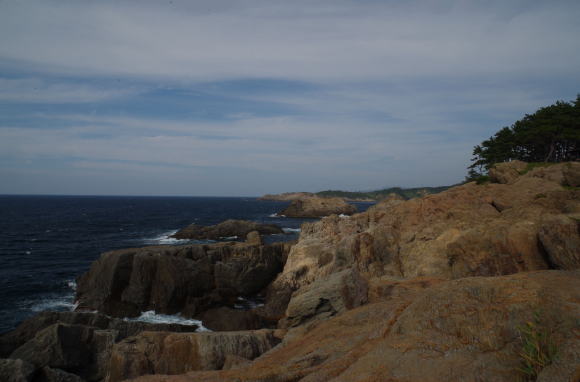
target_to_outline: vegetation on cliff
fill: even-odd
[[[473,153],[472,164],[468,167],[469,171],[468,179],[474,179],[486,174],[493,164],[517,160],[533,163],[541,162],[552,163],[580,160],[580,94],[575,101],[567,102],[559,101],[552,105],[541,108],[531,115],[529,114],[517,121],[510,127],[504,127],[487,140],[474,147]]]
[[[396,194],[406,199],[410,199],[436,193],[442,192],[453,186],[442,186],[440,187],[430,187],[408,188],[392,187],[379,190],[364,192],[365,191],[358,192],[354,192],[334,190],[327,190],[316,193],[316,195],[324,197],[340,197],[355,200],[362,200],[366,199],[375,200],[381,200],[392,194]]]

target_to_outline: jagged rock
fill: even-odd
[[[501,163],[495,165],[489,170],[489,174],[490,178],[493,182],[504,184],[510,184],[520,177],[521,173],[525,171],[527,167],[527,163],[517,160],[513,160],[513,161]]]
[[[30,363],[19,359],[0,359],[0,380],[4,382],[32,382],[35,376],[36,372],[36,367]]]
[[[227,331],[254,330],[264,328],[275,327],[276,321],[270,321],[252,311],[235,309],[224,307],[218,307],[220,308],[209,309],[196,317],[203,322],[203,326],[213,331]]]
[[[368,284],[354,269],[347,269],[345,270],[320,279],[298,290],[291,298],[286,313],[286,317],[281,326],[286,327],[298,326],[313,320],[317,320],[326,319],[339,313],[359,306],[367,302]]]
[[[314,218],[332,215],[332,214],[341,215],[351,215],[357,212],[356,207],[347,203],[341,198],[325,198],[315,196],[293,200],[289,206],[278,214],[288,217],[305,218]]]
[[[256,245],[241,243],[219,243],[208,245],[193,245],[174,247],[149,247],[106,252],[91,266],[90,270],[77,280],[77,297],[80,309],[94,310],[114,316],[136,316],[145,311],[154,310],[158,313],[173,314],[180,312],[190,318],[215,305],[226,305],[233,302],[239,295],[253,295],[265,288],[283,268],[291,243],[278,243],[266,245]]]
[[[114,346],[111,361],[111,369],[109,381],[114,382],[149,374],[179,374],[195,370],[219,370],[225,365],[227,355],[241,357],[251,360],[269,350],[279,342],[271,330],[251,331],[189,334],[161,332],[144,332],[137,336],[128,338]]]
[[[212,240],[217,240],[230,237],[245,238],[251,231],[257,231],[261,234],[265,235],[276,234],[282,234],[283,230],[279,226],[272,224],[261,224],[251,221],[230,219],[213,226],[204,226],[193,224],[175,233],[172,237],[179,239]]]
[[[571,270],[580,268],[580,215],[571,216],[565,215],[552,215],[545,218],[539,230],[539,238],[542,245],[548,256],[550,263],[555,267],[559,269]]]
[[[195,332],[199,326],[195,325],[165,324],[163,323],[151,323],[135,321],[128,321],[95,313],[73,312],[42,312],[22,322],[16,329],[0,336],[0,357],[8,357],[14,350],[30,340],[40,331],[54,324],[58,323],[89,326],[99,329],[108,329],[113,330],[116,334],[115,340],[118,341],[126,337],[135,335],[143,331],[162,331],[185,332]]]

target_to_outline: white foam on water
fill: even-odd
[[[273,218],[278,217],[280,216],[276,213],[272,213],[274,214],[270,214],[269,217]]]
[[[75,280],[70,280],[68,281],[67,282],[67,286],[73,290],[74,291],[76,291],[77,287],[77,284]]]
[[[341,214],[338,216],[341,218],[350,218],[350,216],[349,215]]]
[[[153,238],[144,239],[143,241],[148,244],[165,244],[174,245],[181,244],[189,242],[189,240],[185,239],[178,239],[171,237],[173,235],[179,231],[177,230],[171,230],[173,231],[169,231],[165,232],[158,236]]]
[[[73,302],[70,297],[61,297],[57,298],[50,298],[44,299],[39,302],[35,302],[29,309],[34,312],[51,311],[66,311],[64,310],[73,311],[77,306],[77,304]]]
[[[130,321],[139,321],[151,323],[164,323],[169,324],[192,325],[197,325],[198,327],[197,332],[208,332],[212,331],[206,328],[205,328],[200,320],[190,319],[184,318],[178,315],[173,315],[157,314],[155,311],[152,310],[143,312],[139,317],[133,318],[125,318],[125,320]]]
[[[227,237],[220,237],[221,240],[237,240],[238,238],[238,236],[231,236]]]
[[[301,232],[301,229],[299,228],[293,228],[285,227],[281,229],[286,233],[292,233]]]

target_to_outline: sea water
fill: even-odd
[[[286,233],[267,237],[268,242],[293,240],[298,237],[301,223],[306,219],[291,219],[275,214],[287,206],[288,202],[264,201],[253,198],[187,197],[26,196],[0,196],[0,333],[12,329],[23,320],[41,311],[65,311],[74,309],[75,279],[89,268],[91,263],[103,252],[116,249],[152,245],[175,245],[193,243],[197,241],[178,240],[170,237],[176,231],[192,223],[203,225],[213,225],[228,219],[242,219],[279,225]],[[139,319],[155,322],[171,322],[179,318],[156,315],[152,312],[145,312]],[[359,210],[364,210],[369,205],[359,204]]]

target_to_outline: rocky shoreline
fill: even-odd
[[[500,164],[490,173],[493,183],[479,185],[473,182],[436,194],[406,201],[391,197],[362,212],[348,217],[331,216],[304,225],[297,243],[263,244],[257,231],[249,232],[246,242],[135,248],[104,253],[77,282],[77,313],[41,313],[0,338],[0,379],[14,381],[120,381],[135,378],[140,381],[418,381],[508,381],[533,379],[521,371],[526,360],[524,344],[530,331],[556,350],[532,378],[539,381],[577,381],[580,375],[580,163],[564,163],[523,173],[520,162]],[[123,320],[149,310],[199,319],[214,332],[199,332],[195,326],[152,324]],[[237,309],[236,300],[259,295],[264,305]]]

